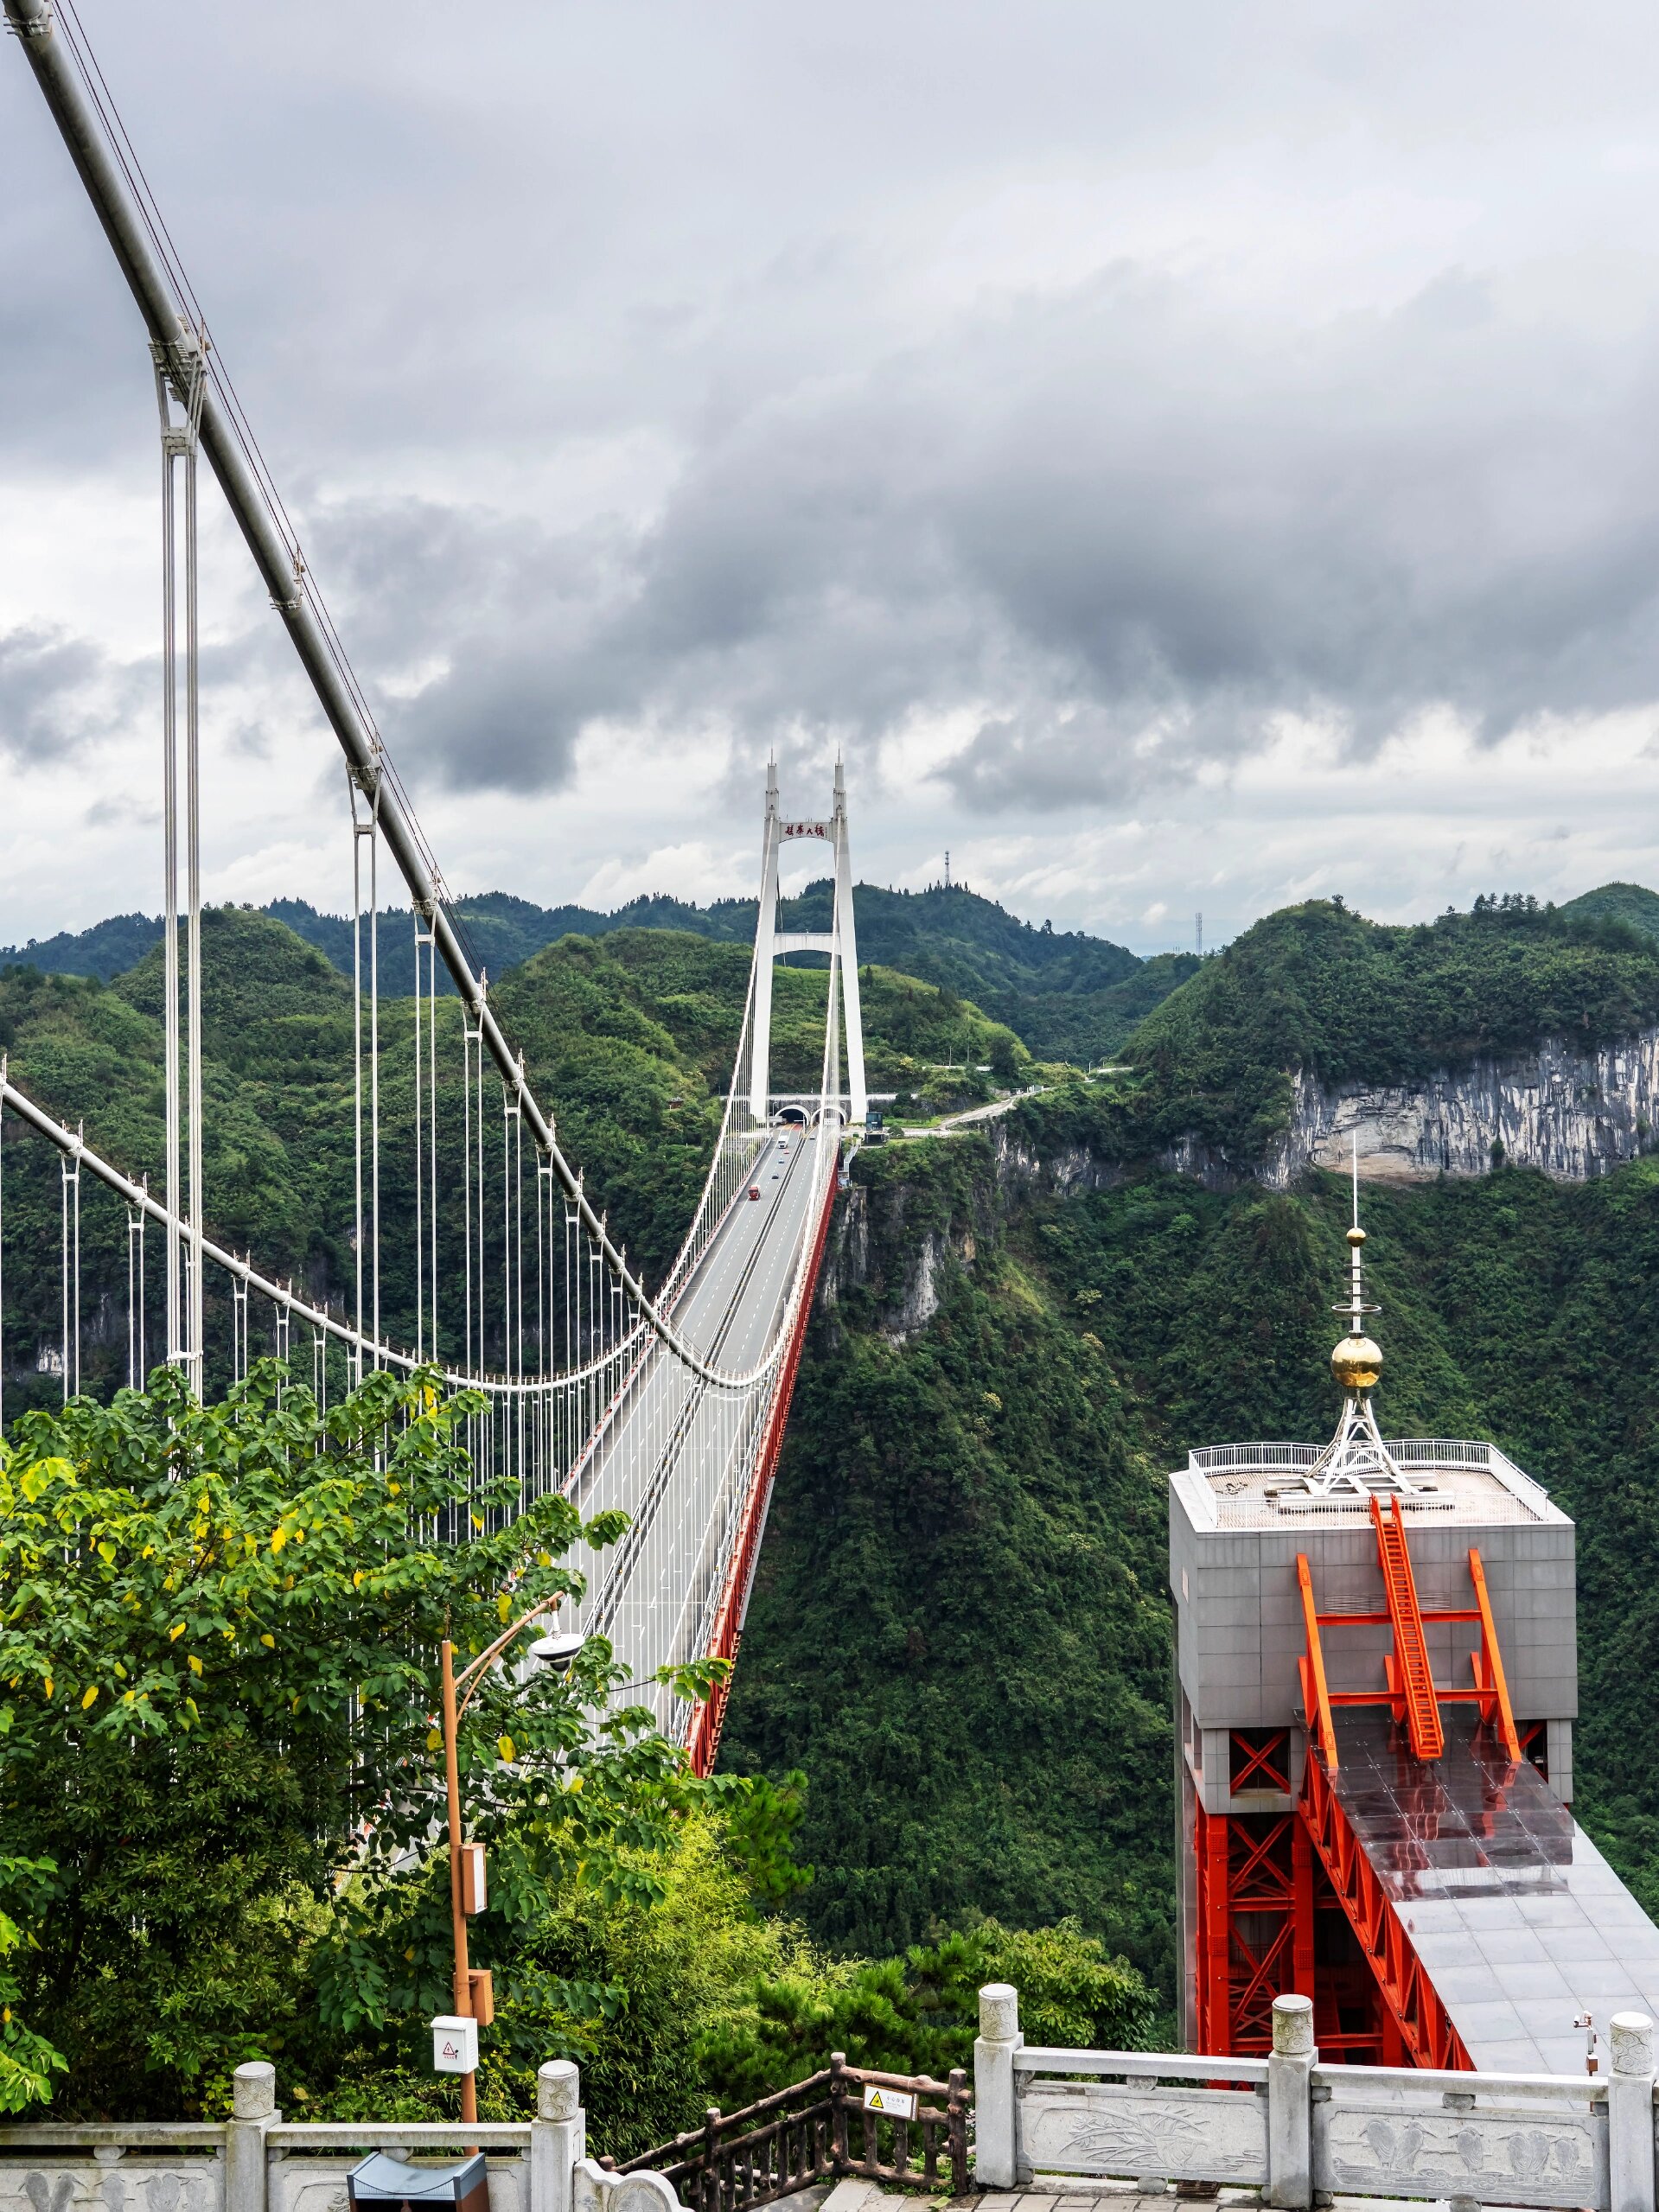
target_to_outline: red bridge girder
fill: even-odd
[[[812,1246],[797,1326],[787,1352],[765,1431],[738,1537],[731,1559],[706,1656],[737,1659],[770,1492],[783,1437],[801,1351],[839,1185],[832,1176]],[[730,1677],[696,1712],[686,1746],[693,1772],[704,1778],[714,1769],[730,1691]]]

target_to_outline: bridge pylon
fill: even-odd
[[[768,764],[763,831],[762,882],[756,928],[750,1107],[753,1119],[764,1126],[769,1117],[770,1093],[769,1044],[774,965],[777,958],[792,952],[819,952],[830,958],[829,991],[834,993],[839,975],[846,1056],[850,1120],[856,1129],[865,1125],[868,1105],[861,1023],[858,971],[844,768],[839,759],[835,766],[832,811],[829,819],[786,818],[780,808],[775,761]],[[778,929],[779,867],[782,844],[801,838],[818,838],[831,844],[833,857],[833,899],[829,932],[788,932]]]

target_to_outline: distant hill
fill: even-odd
[[[1324,1082],[1414,1083],[1484,1054],[1520,1053],[1548,1036],[1569,1034],[1590,1046],[1659,1023],[1659,931],[1649,934],[1612,912],[1544,906],[1515,895],[1416,925],[1378,925],[1330,900],[1283,908],[1256,923],[1153,1010],[1125,1047],[1145,1078],[1135,1094],[1131,1142],[1164,1143],[1190,1132],[1238,1162],[1254,1157],[1288,1119],[1293,1074],[1305,1070]]]
[[[80,933],[62,932],[45,940],[31,939],[23,946],[0,948],[0,966],[23,965],[46,974],[94,976],[105,982],[132,968],[162,936],[161,919],[134,912],[106,919]]]
[[[1148,962],[1108,940],[1020,921],[994,902],[957,885],[906,893],[860,883],[853,895],[860,961],[909,975],[968,1000],[1011,1030],[1036,1057],[1088,1062],[1113,1052],[1133,1027],[1199,965],[1191,955],[1161,955]],[[644,896],[607,913],[570,903],[549,908],[502,891],[459,900],[453,911],[474,959],[494,984],[564,936],[597,937],[626,928],[681,931],[724,943],[752,940],[757,906],[754,899],[720,900],[703,908],[664,896]],[[132,968],[161,938],[160,919],[134,914],[0,952],[0,966],[17,962],[48,973],[95,977],[106,982]],[[260,909],[320,951],[341,974],[353,969],[349,918],[321,912],[304,901],[277,899]],[[407,997],[413,991],[413,933],[408,909],[388,907],[379,918],[379,976],[383,997]],[[828,928],[833,888],[826,877],[782,906],[782,925],[795,931]],[[796,965],[822,965],[815,956],[803,955]]]
[[[1586,920],[1607,920],[1625,924],[1648,936],[1659,938],[1659,894],[1636,883],[1613,883],[1596,888],[1564,904],[1559,910],[1566,915]]]

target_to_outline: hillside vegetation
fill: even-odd
[[[1340,1410],[1328,1368],[1349,1201],[1342,1178],[1317,1176],[1295,1195],[1209,1192],[1188,1178],[1145,1170],[1116,1189],[1008,1205],[988,1141],[975,1138],[924,1163],[865,1156],[853,1170],[871,1221],[868,1277],[819,1319],[801,1384],[724,1743],[739,1772],[800,1765],[811,1784],[800,1848],[820,1871],[800,1909],[819,1936],[863,1949],[911,1941],[975,1910],[1032,1919],[1072,1912],[1172,1994],[1173,1832],[1164,1476],[1192,1446],[1262,1437],[1324,1438]],[[1659,1636],[1659,1451],[1649,1346],[1659,1322],[1659,1165],[1644,1161],[1592,1185],[1560,1187],[1529,1172],[1366,1194],[1386,1367],[1378,1410],[1388,1431],[1493,1437],[1579,1520],[1581,1699],[1575,1809],[1655,1914],[1659,1914],[1659,1720],[1644,1692],[1648,1654]],[[938,1256],[932,1318],[911,1327],[919,1240]]]
[[[1324,1082],[1410,1083],[1482,1055],[1522,1051],[1548,1036],[1567,1035],[1591,1047],[1659,1021],[1659,943],[1616,918],[1539,907],[1528,901],[1483,902],[1471,913],[1449,913],[1429,925],[1379,926],[1332,902],[1315,901],[1269,915],[1216,955],[1144,1019],[1123,1049],[1143,1079],[1120,1088],[1112,1143],[1127,1157],[1190,1134],[1244,1165],[1287,1123],[1293,1074],[1303,1071]]]
[[[1161,955],[1148,962],[1106,940],[1020,921],[995,902],[954,885],[909,894],[859,883],[853,895],[860,960],[902,972],[973,1001],[1014,1031],[1037,1057],[1088,1061],[1112,1052],[1139,1018],[1198,965],[1190,955]],[[728,898],[701,907],[662,896],[641,897],[609,913],[569,904],[548,908],[506,893],[493,892],[460,899],[451,911],[473,960],[495,982],[566,936],[598,937],[639,930],[686,934],[746,948],[754,941],[756,900]],[[0,952],[0,962],[29,964],[46,972],[95,976],[106,982],[135,965],[162,937],[159,919],[131,915]],[[278,900],[261,910],[321,952],[342,975],[354,972],[350,920],[297,900]],[[407,908],[386,908],[380,916],[378,959],[382,997],[410,996],[414,987],[413,932]],[[832,915],[833,885],[824,879],[781,906],[781,926],[790,930],[827,930]],[[366,988],[370,955],[366,916],[360,945]],[[794,966],[820,966],[821,955],[792,955]]]
[[[746,947],[667,931],[629,930],[550,946],[500,984],[491,997],[569,1149],[649,1280],[666,1273],[696,1208],[741,1030],[750,962]],[[322,953],[271,916],[229,907],[204,915],[203,1039],[207,1230],[319,1300],[341,1299],[353,1279],[352,990]],[[0,971],[0,1043],[22,1087],[129,1174],[159,1182],[163,1157],[160,945],[111,985],[16,966]],[[867,1069],[875,1089],[927,1092],[945,1058],[990,1065],[1009,1082],[1025,1078],[1029,1057],[1015,1036],[948,991],[874,966],[864,977]],[[56,1156],[12,1122],[6,1128],[8,1406],[57,1391],[57,1380],[34,1374],[36,1348],[60,1340],[59,1175]],[[383,1316],[392,1335],[412,1337],[413,1000],[382,1003]],[[127,1243],[125,1208],[87,1178],[81,1190],[81,1259],[89,1387],[125,1370]],[[775,979],[773,1087],[816,1089],[821,1072],[826,973],[782,969]],[[438,1005],[439,1213],[447,1250],[458,1251],[463,1231],[461,1009],[452,998]],[[227,1314],[210,1315],[210,1344],[224,1339]],[[151,1246],[151,1295],[160,1299],[159,1253]]]
[[[1164,1475],[1192,1445],[1262,1436],[1324,1437],[1338,1411],[1328,1370],[1347,1198],[1340,1182],[1315,1176],[1289,1195],[1207,1189],[1156,1164],[1171,1139],[1191,1132],[1243,1166],[1285,1122],[1293,1077],[1397,1082],[1566,1034],[1594,1044],[1659,1020],[1659,940],[1642,930],[1638,901],[1552,910],[1510,899],[1415,928],[1381,928],[1325,902],[1271,915],[1143,1015],[1120,1075],[1057,1086],[987,1133],[859,1155],[830,1247],[826,1294],[811,1329],[722,1751],[738,1772],[808,1776],[799,1852],[817,1874],[792,1904],[819,1945],[871,1955],[941,1942],[986,1916],[1028,1930],[1068,1916],[1173,1993],[1172,1796]],[[1649,1347],[1659,1319],[1659,1161],[1579,1187],[1505,1168],[1477,1181],[1375,1190],[1365,1200],[1387,1364],[1379,1410],[1388,1429],[1492,1437],[1579,1520],[1583,1693],[1576,1809],[1650,1906],[1659,1909],[1659,1722],[1640,1693],[1659,1625],[1659,1451]],[[491,987],[571,1146],[649,1272],[665,1266],[691,1212],[738,1035],[749,957],[739,930],[567,935]],[[340,1290],[349,1272],[349,985],[274,919],[233,910],[208,921],[209,1185],[216,1227],[317,1288]],[[117,983],[0,973],[0,1038],[22,1081],[121,1159],[154,1170],[161,1149],[157,953]],[[898,972],[864,946],[871,1083],[897,1090],[948,1055],[1025,1071],[1026,1047],[955,981]],[[7,1129],[6,1342],[11,1356],[56,1338],[57,1164]],[[104,1297],[93,1380],[124,1360],[124,1221],[86,1196],[89,1313]],[[778,972],[775,1081],[816,1083],[824,975]],[[411,1007],[385,1010],[387,1120],[407,1132]],[[454,1002],[439,1010],[445,1065],[460,1062]],[[737,2092],[749,2063],[699,2058]],[[826,2035],[841,2016],[820,1989],[811,2016]],[[788,1993],[764,2034],[788,2041]],[[407,1297],[394,1265],[389,1306],[399,1326]],[[42,1255],[26,1280],[12,1255]]]

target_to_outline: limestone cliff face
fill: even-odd
[[[1659,1029],[1595,1051],[1557,1039],[1523,1056],[1484,1057],[1413,1086],[1323,1085],[1305,1075],[1295,1080],[1289,1126],[1255,1163],[1228,1158],[1191,1138],[1164,1152],[1164,1164],[1222,1189],[1252,1180],[1286,1189],[1311,1166],[1345,1171],[1356,1135],[1362,1178],[1404,1181],[1489,1174],[1499,1161],[1573,1182],[1607,1173],[1659,1144]],[[1075,1146],[1041,1154],[997,1122],[967,1138],[916,1150],[911,1174],[866,1189],[856,1182],[838,1207],[818,1295],[822,1315],[859,1290],[872,1291],[882,1334],[901,1344],[928,1324],[951,1268],[969,1267],[999,1239],[1011,1214],[1028,1199],[1109,1188],[1125,1178],[1125,1164]]]
[[[1290,1126],[1255,1169],[1258,1179],[1273,1188],[1285,1189],[1311,1165],[1345,1170],[1356,1135],[1362,1177],[1404,1181],[1488,1174],[1497,1162],[1540,1170],[1557,1181],[1580,1181],[1607,1173],[1652,1148],[1659,1122],[1659,1030],[1590,1052],[1564,1040],[1550,1040],[1524,1057],[1484,1058],[1411,1087],[1350,1083],[1329,1087],[1305,1076],[1297,1078]],[[1202,1176],[1215,1168],[1193,1148],[1175,1163]]]

